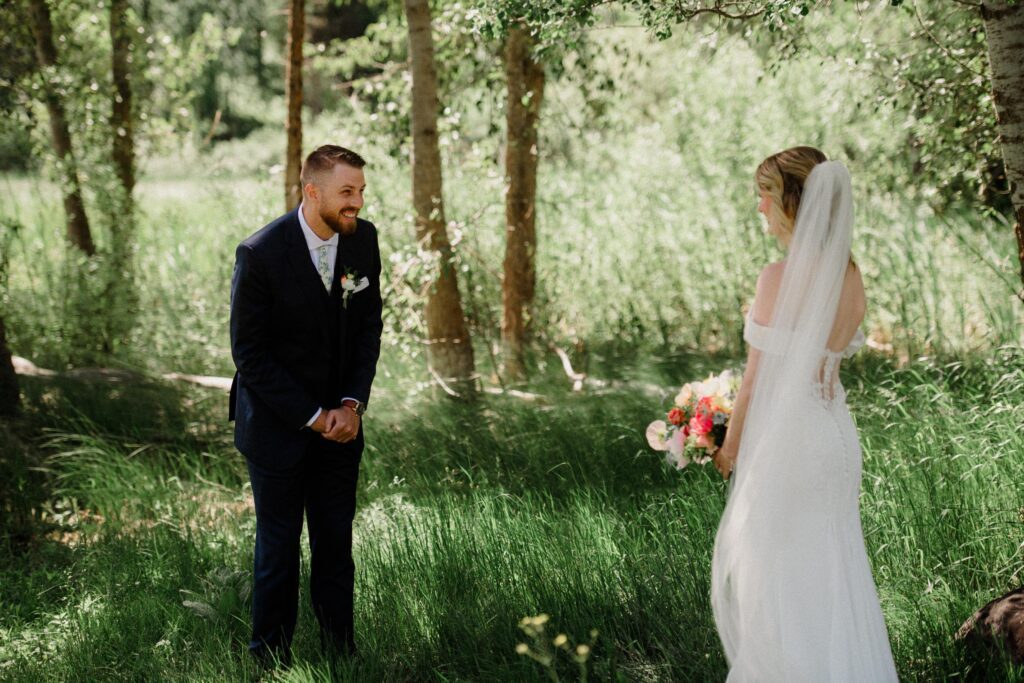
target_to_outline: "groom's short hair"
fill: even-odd
[[[357,153],[346,148],[336,145],[324,145],[317,148],[306,157],[300,173],[300,177],[303,187],[309,183],[315,183],[318,176],[331,170],[336,164],[345,164],[361,170],[366,164],[365,160]]]

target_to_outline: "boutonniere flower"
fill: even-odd
[[[344,269],[340,278],[340,283],[342,291],[342,299],[343,307],[347,309],[347,304],[349,299],[355,292],[360,290],[361,280],[365,280],[365,278],[361,278],[357,270],[350,268],[346,266]]]

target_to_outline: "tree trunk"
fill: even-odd
[[[111,129],[113,134],[112,157],[115,169],[123,191],[124,206],[120,207],[125,215],[129,217],[133,208],[133,194],[135,181],[134,132],[132,110],[132,94],[130,78],[132,37],[127,19],[128,0],[111,0],[110,9],[110,25],[112,76],[114,88],[111,115]]]
[[[535,261],[536,242],[535,219],[536,180],[538,160],[537,131],[545,81],[544,67],[533,60],[533,40],[525,29],[517,27],[510,30],[506,43],[505,60],[507,84],[506,205],[506,248],[502,289],[503,307],[502,336],[505,371],[509,380],[517,381],[525,378],[524,346],[527,335],[536,282]]]
[[[94,255],[95,249],[84,206],[72,144],[64,108],[53,82],[53,72],[57,66],[57,55],[53,40],[52,20],[46,0],[30,0],[32,30],[35,37],[37,61],[45,79],[45,97],[49,115],[52,143],[57,156],[61,183],[64,189],[64,206],[67,219],[67,237],[71,243],[89,255]]]
[[[413,142],[412,160],[413,174],[413,201],[416,218],[417,239],[424,249],[434,252],[439,257],[437,280],[430,286],[425,308],[428,339],[428,357],[432,372],[436,373],[450,389],[467,399],[475,394],[475,370],[473,350],[462,307],[443,208],[441,162],[438,142],[437,117],[439,107],[430,10],[428,0],[403,0],[409,31],[409,48],[412,76],[412,101],[411,122]]]
[[[290,211],[299,205],[302,195],[300,175],[302,159],[302,123],[303,83],[302,79],[303,67],[303,49],[305,25],[305,13],[304,0],[290,0],[290,8],[288,26],[287,51],[288,57],[285,71],[287,110],[287,119],[286,123],[287,141],[285,180],[285,210]]]
[[[118,182],[116,193],[112,198],[111,237],[109,248],[109,266],[100,274],[107,279],[103,295],[109,311],[103,330],[101,347],[105,355],[112,355],[119,342],[127,336],[134,324],[138,303],[133,261],[136,221],[133,196],[136,179],[134,137],[133,96],[131,84],[131,67],[133,56],[133,33],[128,19],[129,0],[110,0],[109,29],[111,48],[111,69],[113,88],[110,119],[110,128],[112,140],[111,159]]]
[[[985,24],[991,73],[993,102],[995,106],[999,136],[1007,179],[1016,218],[1015,232],[1017,241],[1022,284],[1024,281],[1024,3],[992,0],[981,3],[981,11]]]
[[[0,316],[0,415],[13,415],[17,413],[20,402],[18,380],[12,362],[12,355],[7,345],[4,320]]]

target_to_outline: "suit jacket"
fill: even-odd
[[[326,290],[311,259],[295,209],[267,225],[238,245],[232,281],[230,328],[232,357],[237,367],[230,394],[229,420],[235,420],[235,445],[243,455],[267,467],[290,468],[300,459],[310,438],[323,438],[304,426],[318,409],[339,407],[342,397],[352,397],[368,404],[379,353],[382,328],[381,262],[376,229],[370,222],[357,218],[357,231],[350,236],[340,236],[331,293]],[[358,278],[368,277],[369,287],[351,294],[344,305],[340,278],[354,271]]]

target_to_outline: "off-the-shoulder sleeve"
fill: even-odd
[[[767,326],[762,325],[753,320],[752,316],[748,313],[745,323],[744,330],[744,340],[752,346],[765,353],[780,354],[785,352],[786,338],[781,334]]]

